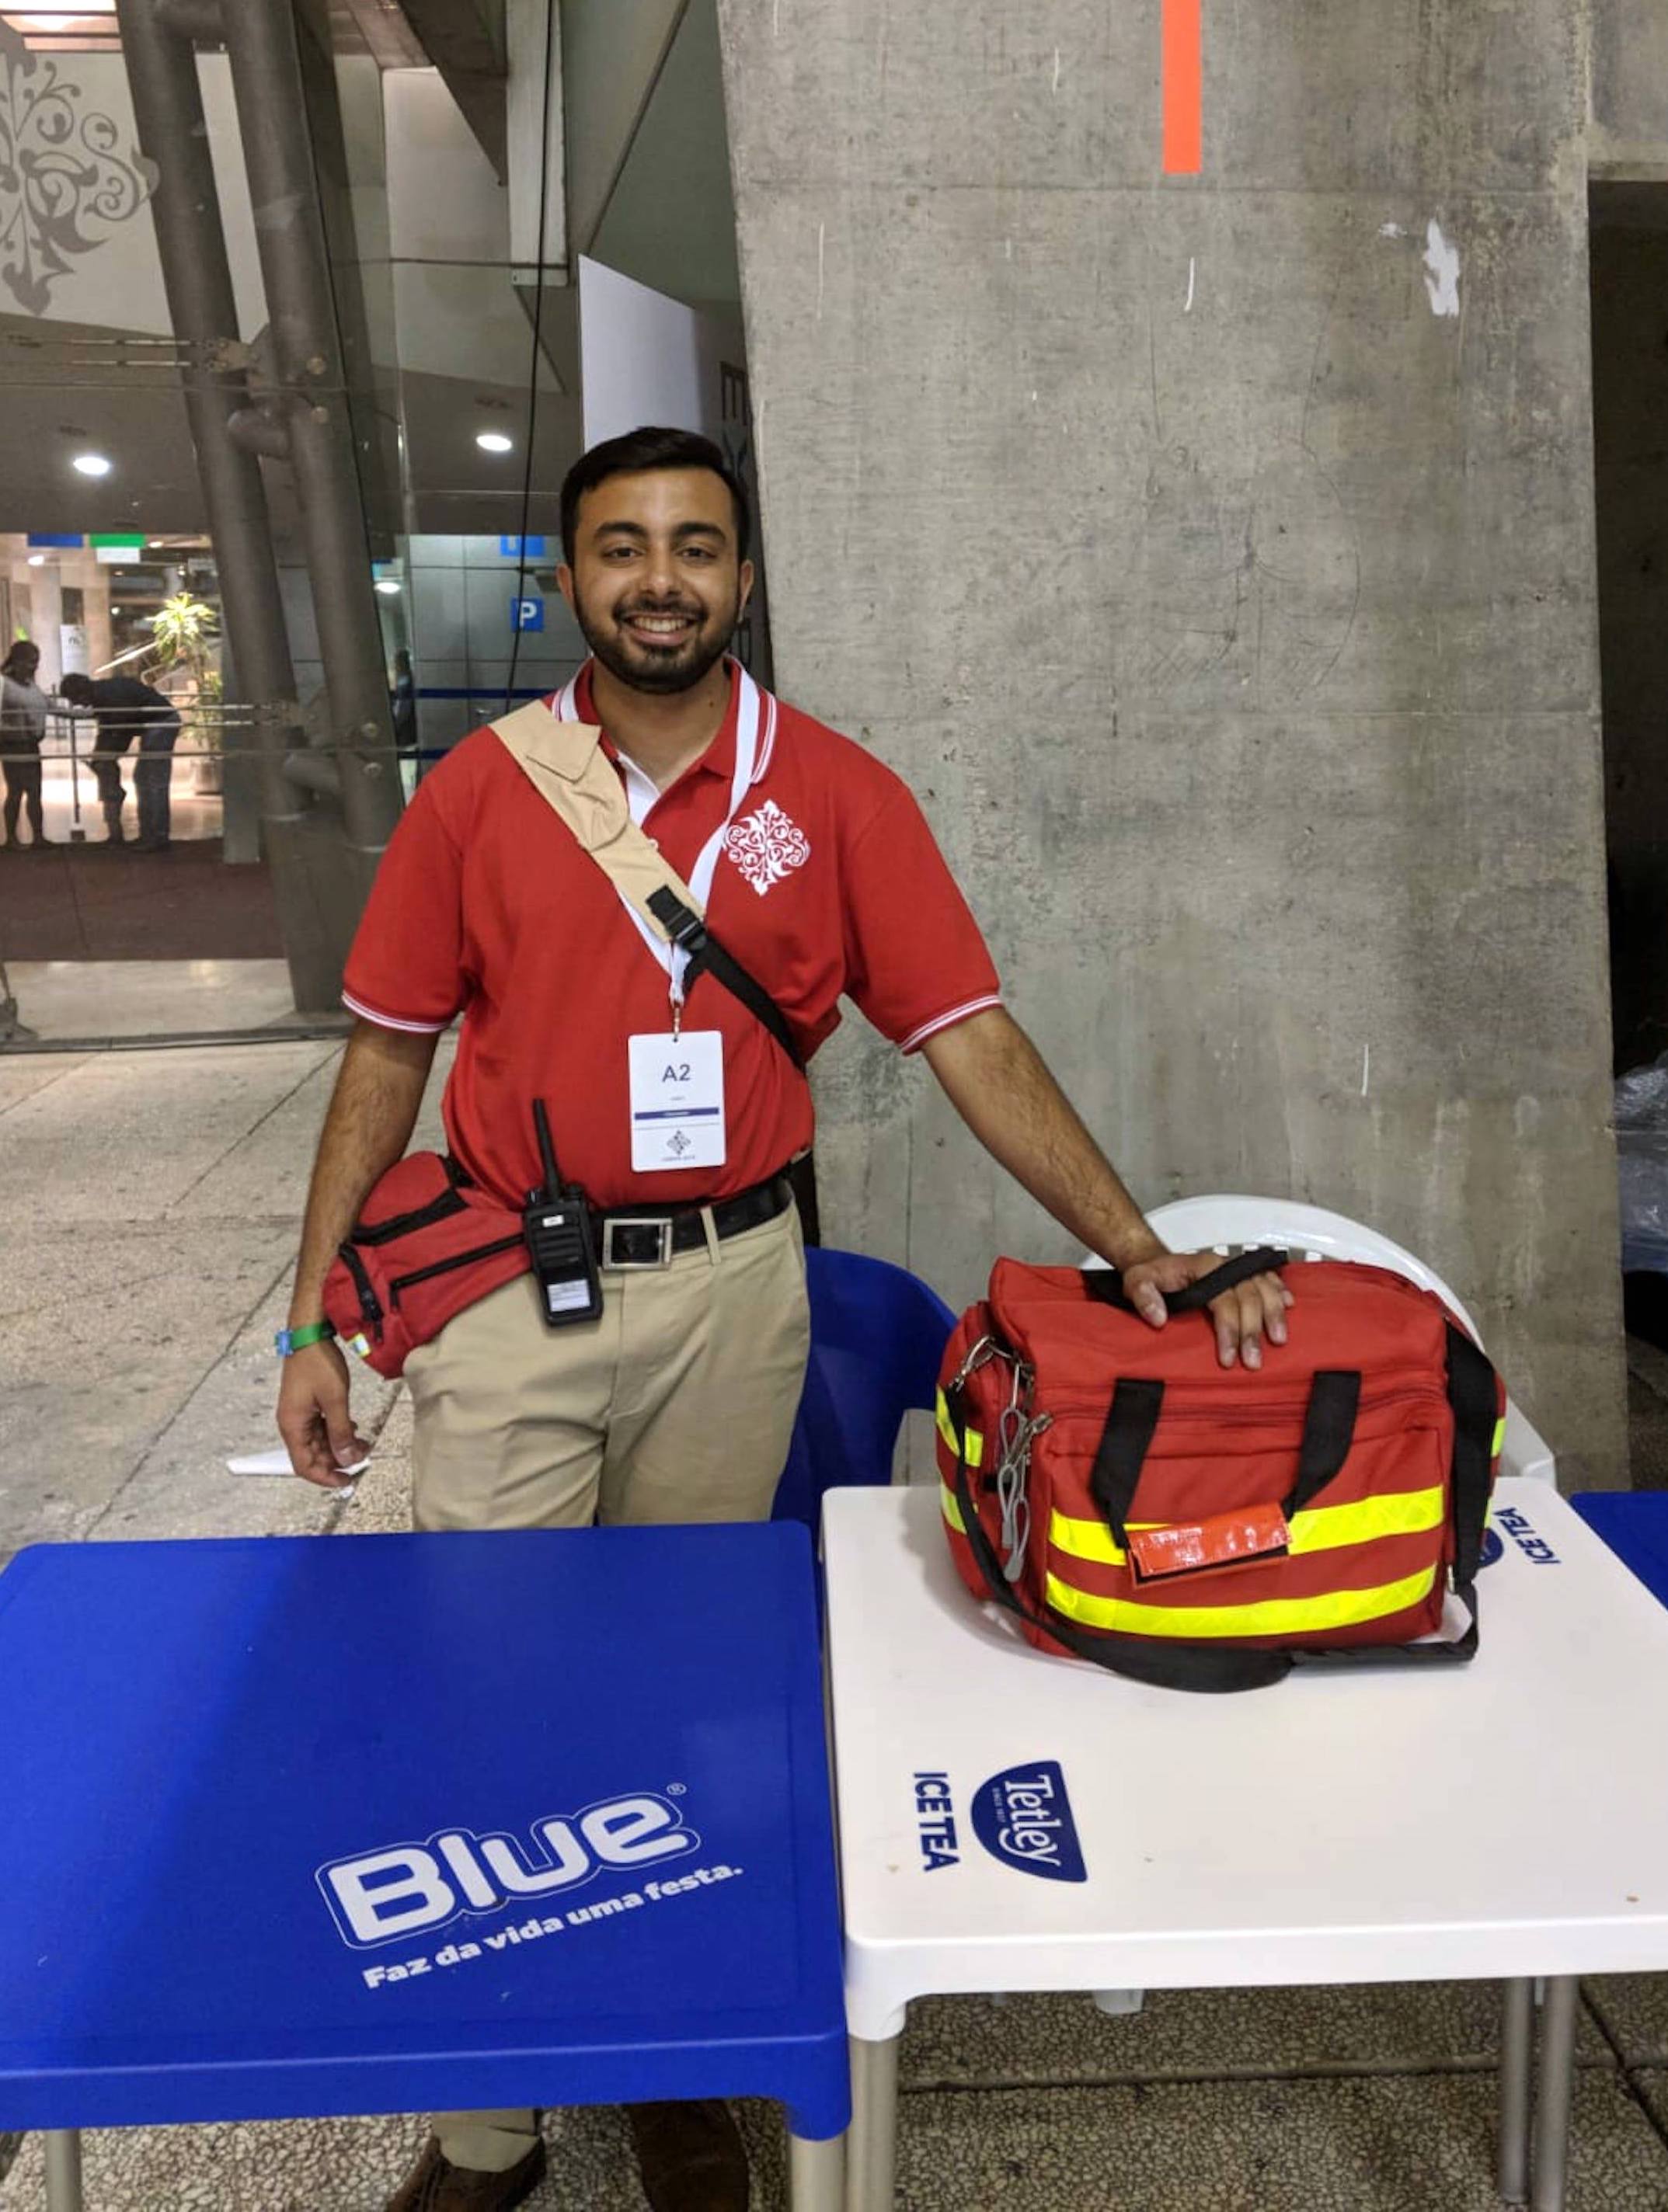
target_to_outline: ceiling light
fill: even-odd
[[[107,476],[112,471],[113,464],[106,456],[94,453],[87,453],[73,456],[72,465],[76,471],[86,477],[98,478]]]
[[[27,565],[31,567],[45,566],[46,556],[42,553],[28,556]]]
[[[496,454],[508,453],[513,450],[514,441],[508,434],[496,431],[484,431],[477,434],[475,441],[478,448],[487,453]]]
[[[399,581],[392,578],[380,578],[375,580],[374,587],[377,592],[385,595],[396,595],[400,592],[401,586]]]

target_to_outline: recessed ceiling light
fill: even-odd
[[[28,556],[27,566],[37,567],[45,565],[46,556],[43,554],[37,554]]]
[[[385,595],[397,595],[402,587],[398,580],[391,578],[380,578],[375,580],[374,587],[377,592]]]
[[[495,431],[484,431],[477,434],[475,441],[478,448],[490,453],[499,454],[509,453],[514,449],[514,441],[508,434]]]
[[[72,465],[76,471],[89,477],[103,477],[111,472],[113,465],[108,458],[95,453],[87,453],[73,456]]]

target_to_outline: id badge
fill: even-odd
[[[640,1172],[721,1166],[727,1158],[721,1032],[685,1030],[680,1034],[635,1035],[629,1039],[632,1170]]]

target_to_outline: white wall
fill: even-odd
[[[388,229],[399,367],[408,372],[525,388],[531,356],[529,320],[510,283],[509,199],[436,70],[387,71],[382,80],[387,143]],[[543,364],[541,389],[558,389],[554,374]]]
[[[575,254],[589,251],[634,131],[679,25],[684,0],[562,0],[560,18],[568,188],[569,248]]]

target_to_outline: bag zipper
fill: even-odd
[[[346,1267],[354,1284],[364,1323],[376,1342],[380,1343],[383,1333],[383,1311],[362,1259],[350,1241],[338,1247],[338,1255]]]
[[[1257,1399],[1242,1396],[1209,1405],[1176,1406],[1167,1399],[1159,1415],[1160,1431],[1170,1423],[1202,1420],[1217,1422],[1243,1418],[1251,1424],[1288,1418],[1301,1418],[1307,1411],[1307,1396]],[[1444,1392],[1435,1385],[1409,1384],[1361,1396],[1357,1414],[1365,1414],[1405,1400],[1421,1400],[1443,1407],[1449,1403]],[[1050,1408],[1050,1418],[1105,1418],[1110,1402],[1110,1397],[1056,1401]]]
[[[436,1262],[391,1280],[389,1286],[391,1304],[396,1310],[400,1305],[400,1292],[421,1282],[483,1260],[500,1255],[523,1243],[523,1237],[519,1233],[497,1240],[487,1245]]]
[[[374,1224],[356,1224],[352,1233],[352,1242],[374,1249],[410,1232],[436,1224],[466,1210],[466,1202],[455,1188],[451,1188],[422,1206]]]

